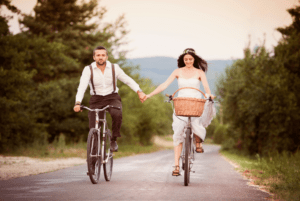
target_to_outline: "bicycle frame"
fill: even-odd
[[[101,156],[100,151],[100,146],[101,148],[101,153],[104,153],[104,140],[102,140],[102,147],[101,144],[100,136],[101,126],[99,129],[99,123],[102,122],[103,122],[103,130],[102,139],[105,139],[106,135],[106,130],[107,122],[106,117],[107,109],[111,107],[115,108],[119,108],[117,107],[115,107],[108,105],[102,109],[91,109],[85,106],[81,106],[81,107],[86,109],[90,111],[94,111],[95,113],[96,119],[95,124],[95,128],[97,131],[98,143],[98,147],[97,154],[95,155],[89,155],[92,157],[99,157]],[[104,157],[101,157],[101,163],[104,164],[108,162],[109,158],[106,158],[106,160],[103,160]],[[104,110],[104,115],[103,119],[100,119],[99,116],[99,112],[103,112]],[[111,157],[110,151],[109,149],[108,155]],[[92,150],[93,148],[93,143],[91,148]]]
[[[193,164],[194,159],[195,161],[195,155],[194,157],[195,152],[194,137],[194,135],[192,131],[191,120],[191,116],[188,116],[188,122],[177,117],[176,113],[174,112],[175,116],[179,119],[187,123],[187,125],[185,127],[185,133],[184,140],[180,157],[182,161],[182,166],[184,170],[184,185],[187,186],[190,182],[190,172],[194,172],[193,173],[196,171],[191,171]],[[185,88],[180,88],[182,89],[178,89],[173,95],[170,95],[166,94],[166,96],[170,99],[164,102],[172,103],[171,102],[177,91],[178,91]],[[214,102],[212,98],[211,97],[207,98],[206,97],[203,92],[200,91],[201,90],[195,89],[197,90],[201,92],[205,97],[205,99],[210,101]],[[174,110],[173,105],[172,106],[173,112]]]
[[[104,153],[104,140],[102,140],[102,145],[99,143],[101,143],[100,136],[101,130],[101,126],[99,129],[99,123],[102,122],[103,122],[103,134],[102,139],[104,139],[106,134],[106,125],[107,121],[106,120],[106,109],[104,112],[104,118],[102,119],[99,118],[99,112],[102,110],[96,109],[95,108],[95,113],[96,119],[95,124],[95,128],[97,131],[98,142],[98,146],[97,155],[91,155],[91,157],[100,157],[100,146],[101,148],[101,153]],[[101,163],[103,164],[107,162],[108,161],[108,157],[104,162],[103,158],[105,157],[101,157]],[[93,149],[93,145],[92,143],[92,148],[90,149]]]
[[[191,131],[191,135],[190,152],[189,159],[191,166],[190,165],[190,170],[191,170],[194,159],[195,161],[194,152],[194,142],[193,144],[194,139],[194,135]],[[183,162],[185,158],[185,140],[190,139],[188,138],[187,137],[185,132],[183,145],[182,147],[182,151],[180,157],[182,161]],[[188,117],[188,123],[186,127],[184,128],[186,129],[190,129],[192,132],[191,123],[191,117]]]
[[[111,134],[107,126],[106,113],[108,108],[112,108],[121,109],[121,108],[108,105],[101,109],[91,109],[85,106],[81,105],[80,107],[81,111],[83,108],[93,112],[95,112],[95,127],[90,129],[88,136],[87,143],[87,162],[88,170],[87,175],[89,175],[90,179],[93,184],[97,184],[99,182],[101,167],[103,163],[104,176],[106,181],[110,181],[112,172],[113,162],[113,155],[110,149],[111,138]],[[102,122],[103,133],[102,142],[101,141],[101,125],[99,128],[99,122]],[[104,112],[102,120],[99,117],[99,112]],[[96,148],[96,144],[93,143],[98,143]],[[94,148],[97,149],[98,150],[94,150]]]

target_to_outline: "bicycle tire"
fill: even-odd
[[[106,160],[108,161],[102,165],[104,166],[103,167],[105,179],[106,181],[110,181],[111,180],[113,165],[113,156],[111,151],[110,153],[110,147],[111,135],[111,131],[108,129],[107,128],[104,142],[104,154],[103,154],[105,162]],[[108,157],[110,158],[108,160],[107,159]]]
[[[92,183],[95,184],[97,184],[98,183],[100,178],[101,164],[101,148],[100,151],[100,156],[96,158],[91,156],[91,152],[93,156],[97,154],[98,146],[99,143],[98,142],[97,130],[95,128],[91,128],[88,135],[87,146],[87,158],[88,174]],[[93,170],[94,168],[94,172]]]
[[[184,167],[184,185],[187,186],[188,186],[190,178],[190,165],[189,161],[190,151],[190,143],[191,131],[189,127],[186,131],[185,145],[185,149],[184,164],[185,162]]]

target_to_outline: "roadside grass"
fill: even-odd
[[[202,143],[207,144],[217,144],[215,143],[214,143],[213,139],[208,137],[204,139],[206,140]]]
[[[168,135],[164,136],[161,136],[164,140],[169,141],[173,141],[173,135]]]
[[[87,143],[82,141],[76,143],[66,144],[64,135],[60,135],[58,139],[57,139],[51,144],[43,146],[36,144],[32,146],[27,147],[23,147],[15,150],[12,150],[6,153],[2,153],[1,155],[6,156],[22,156],[42,159],[47,160],[56,158],[69,158],[73,157],[86,158]],[[127,145],[119,144],[119,151],[114,153],[114,159],[138,154],[149,153],[165,149],[167,148],[160,146],[154,144],[152,145],[145,146],[137,144],[131,145]]]
[[[252,158],[227,151],[221,150],[220,153],[239,167],[236,169],[249,179],[256,185],[259,185],[263,189],[273,194],[273,199],[277,200],[298,201],[300,200],[300,151],[299,151],[292,155],[287,153],[278,154],[274,154],[268,157],[261,157],[257,154],[255,158]]]
[[[86,158],[87,143],[83,141],[79,141],[78,143],[73,143],[67,144],[65,140],[65,135],[60,135],[58,139],[54,139],[54,143],[42,146],[38,144],[34,144],[33,146],[23,147],[15,150],[11,150],[6,153],[1,153],[1,155],[8,156],[22,156],[42,159],[45,160],[50,160],[56,158],[69,158],[73,157]],[[166,149],[170,149],[170,147],[161,146],[153,143],[152,145],[145,146],[137,144],[132,145],[119,144],[119,151],[114,153],[114,159],[138,154],[149,153],[158,151]],[[168,135],[164,136],[160,136],[161,139],[168,142],[173,141],[172,135]],[[205,139],[205,144],[213,144],[213,141],[209,138]]]
[[[173,135],[171,134],[172,135],[160,136],[160,137],[165,140],[168,141],[173,141]],[[209,137],[205,138],[204,144],[217,144],[215,143],[214,143],[213,139]]]

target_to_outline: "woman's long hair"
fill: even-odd
[[[180,55],[177,61],[178,63],[178,67],[180,68],[185,67],[184,59],[183,59],[186,54],[188,54],[192,56],[193,56],[194,60],[193,66],[196,68],[201,69],[205,72],[207,71],[207,62],[204,60],[199,56],[195,54],[195,50],[191,48],[188,48],[184,50],[183,54]]]

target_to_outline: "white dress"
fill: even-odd
[[[174,146],[178,146],[179,144],[183,142],[184,138],[185,128],[187,124],[188,120],[188,117],[179,116],[175,116],[175,114],[173,114],[173,120],[172,127],[174,132],[173,137],[173,142]],[[206,134],[206,130],[202,124],[202,122],[201,117],[191,117],[191,121],[192,131],[194,134],[198,136],[204,141]],[[192,87],[198,89],[200,88],[201,81],[199,79],[195,78],[191,78],[187,79],[183,78],[178,78],[178,84],[179,88],[188,87]],[[192,89],[183,89],[178,91],[178,97],[185,97],[204,98],[201,96],[203,96],[199,91]]]

